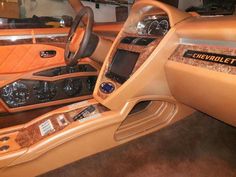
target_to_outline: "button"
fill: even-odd
[[[6,151],[11,147],[7,145],[5,146],[0,147],[0,151]]]
[[[7,137],[2,137],[1,139],[0,137],[0,142],[5,142],[9,140],[11,138]]]
[[[108,94],[112,93],[115,89],[114,83],[113,85],[111,82],[105,82],[100,85],[100,89],[103,93]]]

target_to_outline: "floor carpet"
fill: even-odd
[[[225,124],[202,113],[196,113],[189,117],[157,132],[104,152],[89,157],[42,175],[39,177],[236,177],[236,128]]]

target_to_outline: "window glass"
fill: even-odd
[[[0,0],[0,28],[2,29],[6,28],[10,29],[19,28],[42,28],[57,27],[61,27],[70,26],[72,22],[75,15],[75,12],[67,0]]]
[[[27,28],[38,28],[69,27],[72,23],[73,19],[76,15],[75,11],[67,0],[0,0],[0,29],[4,29]],[[144,0],[77,0],[81,1],[84,6],[88,6],[92,8],[94,12],[95,16],[95,22],[99,23],[110,22],[123,22],[127,19],[130,9],[135,1],[146,1]],[[223,1],[219,0],[198,0],[200,1],[192,0],[158,0],[179,8],[184,11],[192,12],[196,12],[201,15],[230,15],[235,13],[235,0],[227,0]]]
[[[117,1],[111,0],[105,0],[107,1],[101,0],[97,0],[93,1],[89,0],[82,0],[82,2],[84,6],[88,6],[92,8],[94,12],[95,16],[95,22],[122,22],[126,20],[128,16],[130,9],[134,1],[135,0],[115,0]]]

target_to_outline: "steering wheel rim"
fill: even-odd
[[[69,32],[66,44],[65,52],[64,53],[64,57],[66,64],[72,66],[72,65],[76,65],[80,59],[86,57],[85,54],[86,49],[89,44],[89,41],[92,35],[93,26],[94,22],[94,15],[93,10],[89,7],[83,7],[75,18],[75,19],[73,23]],[[87,15],[87,21],[85,31],[81,42],[80,43],[79,48],[75,51],[77,52],[71,52],[70,49],[71,42],[78,27],[82,20],[85,15]]]

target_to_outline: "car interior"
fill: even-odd
[[[185,12],[166,3],[154,0],[138,0],[133,4],[128,17],[124,23],[95,23],[93,10],[89,7],[82,5],[80,1],[69,0],[77,14],[71,23],[71,27],[59,28],[36,28],[0,29],[0,173],[1,177],[37,176],[59,168],[93,155],[118,147],[176,124],[188,117],[195,114],[200,114],[208,115],[232,128],[235,136],[236,118],[235,120],[236,86],[236,16],[202,16],[196,13]],[[230,156],[235,159],[235,150]],[[234,159],[231,164],[234,168],[236,164]]]

